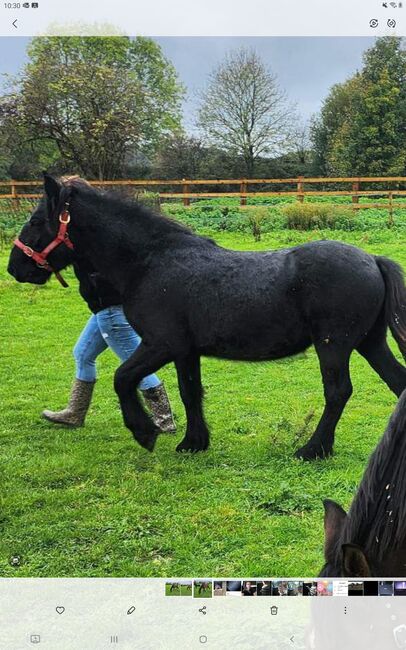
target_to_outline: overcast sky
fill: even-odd
[[[286,91],[290,100],[297,104],[300,113],[305,120],[318,111],[331,86],[346,79],[362,66],[362,53],[373,44],[374,39],[365,37],[349,38],[228,38],[209,38],[205,37],[183,38],[156,38],[168,60],[173,63],[188,91],[188,96],[184,109],[186,126],[190,128],[194,124],[196,103],[196,91],[205,86],[207,76],[229,50],[243,46],[253,47],[277,76],[281,87]],[[20,37],[0,38],[0,73],[16,74],[26,62],[26,49],[29,39]]]

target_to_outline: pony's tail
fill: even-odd
[[[386,288],[385,303],[385,319],[406,361],[406,288],[402,269],[398,264],[387,258],[379,256],[375,256],[376,261],[384,280]]]

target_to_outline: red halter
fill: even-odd
[[[57,278],[63,287],[68,287],[68,285],[59,272],[54,270],[50,265],[47,260],[48,255],[61,244],[65,244],[69,249],[73,250],[73,245],[70,239],[67,231],[67,227],[70,221],[69,204],[65,203],[66,207],[61,213],[59,217],[60,225],[56,236],[49,245],[39,252],[26,245],[17,238],[14,242],[14,245],[21,249],[25,255],[31,258],[36,262],[38,267],[42,268],[55,274]]]

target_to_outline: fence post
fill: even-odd
[[[394,224],[393,211],[393,193],[391,190],[388,195],[389,201],[389,215],[388,224],[391,228]]]
[[[183,187],[183,194],[188,194],[190,190],[189,185],[187,182],[185,182],[186,179],[182,179],[184,182]],[[183,205],[186,206],[190,206],[190,198],[185,196],[183,198]]]
[[[298,177],[297,188],[297,197],[299,202],[303,203],[304,201],[304,193],[303,195],[304,189],[304,179],[303,175]]]
[[[240,197],[240,205],[242,206],[246,206],[247,204],[247,197],[242,195],[247,193],[247,183],[246,179],[242,179],[244,180],[241,180],[240,189],[241,196]]]
[[[358,193],[360,189],[360,185],[359,180],[355,182],[353,182],[352,187],[353,194],[352,197],[352,203],[354,204],[358,204],[359,202],[359,197]]]
[[[19,202],[18,198],[17,187],[14,181],[10,181],[11,185],[11,189],[12,201],[13,208],[18,209],[19,207]]]

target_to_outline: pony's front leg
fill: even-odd
[[[142,406],[137,393],[137,386],[144,377],[155,372],[169,361],[168,350],[164,351],[158,347],[151,348],[142,342],[133,354],[117,369],[114,379],[114,386],[119,399],[125,425],[132,433],[136,441],[143,447],[150,451],[153,450],[159,430],[145,411]]]
[[[209,445],[209,432],[204,419],[202,404],[203,392],[201,380],[200,365],[200,357],[196,352],[192,352],[187,355],[175,359],[175,363],[178,377],[178,383],[181,396],[186,412],[187,425],[185,438],[181,441],[177,447],[177,452],[184,452],[188,451],[192,452],[203,451],[207,449]]]

